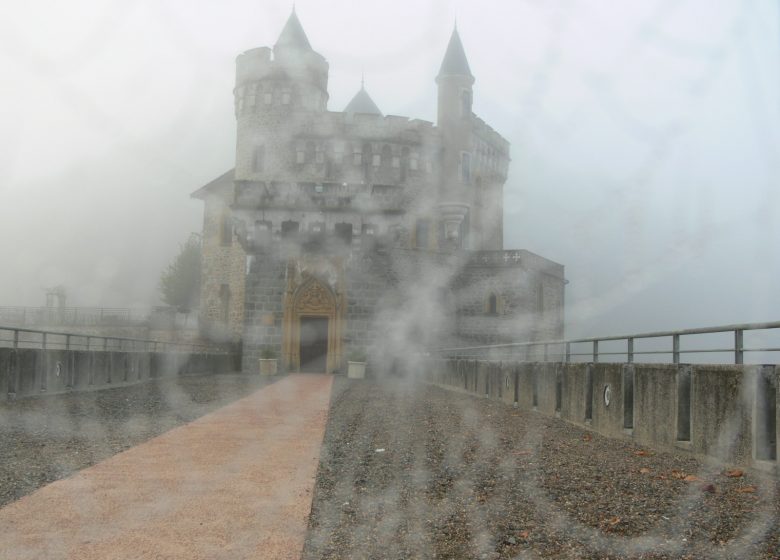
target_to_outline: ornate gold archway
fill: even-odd
[[[300,371],[300,351],[301,317],[321,317],[328,318],[328,333],[326,370],[330,373],[338,369],[342,362],[342,336],[344,325],[343,312],[344,314],[343,293],[335,292],[324,282],[310,273],[304,272],[300,275],[288,275],[288,289],[285,295],[282,352],[284,366],[290,371]],[[301,279],[299,284],[294,278]]]

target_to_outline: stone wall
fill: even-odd
[[[211,339],[221,341],[236,341],[241,339],[243,328],[243,320],[245,296],[246,254],[233,233],[230,225],[224,227],[231,229],[229,239],[222,240],[223,220],[231,220],[228,208],[229,203],[217,196],[205,199],[204,221],[202,243],[202,258],[200,320],[203,332]],[[227,295],[230,298],[226,318],[223,298]],[[227,291],[222,287],[227,285]]]
[[[650,447],[688,451],[726,463],[753,467],[778,474],[777,454],[778,420],[778,366],[641,364],[496,362],[469,360],[443,360],[429,365],[425,379],[442,387],[513,403],[520,408],[555,416],[611,437],[629,439]]]
[[[212,373],[235,371],[235,356],[228,354],[152,353],[148,352],[20,349],[0,348],[0,400],[74,391],[108,388],[135,384],[156,378],[183,374]]]

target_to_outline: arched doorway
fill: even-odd
[[[316,277],[310,276],[291,294],[285,306],[283,352],[284,360],[289,370],[315,373],[332,372],[339,368],[341,361],[341,333],[343,328],[342,307],[333,291]]]

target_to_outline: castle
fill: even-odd
[[[503,250],[503,190],[509,162],[509,143],[472,112],[474,79],[457,29],[453,32],[436,79],[438,87],[438,123],[383,114],[363,86],[342,113],[328,110],[328,62],[313,49],[294,10],[273,47],[257,47],[238,56],[234,94],[237,138],[235,167],[191,195],[205,202],[202,250],[201,326],[208,337],[243,342],[244,371],[256,371],[263,351],[276,355],[285,371],[342,371],[349,353],[366,353],[378,363],[396,360],[443,345],[489,344],[521,340],[549,340],[563,337],[564,267],[525,250]]]

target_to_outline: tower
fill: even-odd
[[[237,146],[235,176],[237,181],[260,180],[269,176],[279,179],[292,167],[290,144],[301,123],[316,113],[327,111],[328,93],[327,89],[329,66],[325,58],[313,50],[294,9],[273,47],[254,48],[238,56],[236,63],[235,110],[237,121]]]
[[[454,28],[436,80],[438,87],[438,127],[441,132],[442,142],[440,165],[439,203],[438,208],[440,227],[440,244],[461,248],[470,248],[476,243],[470,231],[471,216],[473,212],[470,189],[472,180],[471,171],[471,141],[473,86],[475,79],[471,72],[457,28]]]

